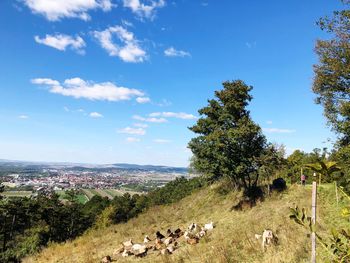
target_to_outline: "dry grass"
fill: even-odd
[[[192,222],[202,224],[214,221],[217,227],[197,245],[191,246],[182,242],[179,249],[169,256],[162,256],[155,252],[151,253],[145,257],[138,259],[134,257],[125,258],[117,257],[117,262],[190,262],[194,263],[227,262],[279,262],[308,262],[310,247],[306,230],[292,222],[288,217],[289,213],[289,207],[295,204],[305,207],[309,207],[311,202],[311,189],[293,185],[287,192],[273,196],[264,202],[247,211],[231,211],[232,206],[236,204],[240,194],[234,192],[224,196],[217,193],[214,186],[200,191],[184,199],[176,204],[151,208],[145,213],[125,224],[120,224],[101,230],[94,230],[75,240],[64,244],[52,244],[34,257],[24,259],[25,263],[38,262],[79,262],[83,263],[100,262],[103,256],[112,255],[114,249],[120,246],[121,242],[131,238],[136,242],[142,242],[144,234],[152,236],[158,229],[165,233],[168,228],[184,228]],[[276,233],[279,239],[279,245],[275,247],[270,247],[267,252],[263,253],[259,242],[254,238],[254,234],[262,232],[266,228],[270,228]],[[327,226],[335,220],[328,222],[323,217],[327,214],[326,210],[333,207],[328,205],[326,201],[320,200],[322,210],[320,222]],[[321,251],[322,262],[326,262],[325,253]],[[328,192],[325,189],[319,197]],[[326,229],[320,229],[320,231],[325,233]]]

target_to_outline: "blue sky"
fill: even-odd
[[[177,1],[159,0],[5,0],[0,2],[0,93],[0,158],[36,161],[58,161],[100,163],[126,162],[130,163],[186,166],[191,155],[186,146],[193,134],[186,128],[195,123],[198,109],[206,105],[207,101],[225,80],[241,79],[254,87],[253,93],[254,99],[249,107],[253,118],[262,127],[269,141],[285,144],[288,153],[296,149],[310,151],[314,148],[328,146],[323,142],[334,137],[326,126],[321,107],[314,104],[311,89],[313,75],[312,65],[318,62],[313,50],[316,39],[328,37],[314,25],[317,19],[341,7],[338,0],[250,1],[181,0]]]

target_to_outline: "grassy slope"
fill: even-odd
[[[125,258],[118,258],[117,262],[199,262],[296,262],[300,263],[309,261],[310,242],[303,228],[290,221],[288,207],[293,206],[297,203],[300,207],[309,207],[311,202],[311,191],[309,187],[292,186],[288,191],[280,195],[275,195],[252,209],[245,212],[231,211],[231,207],[237,202],[237,193],[231,193],[225,196],[219,195],[213,187],[202,190],[172,205],[151,208],[150,210],[125,224],[116,225],[103,230],[93,230],[74,241],[63,244],[53,244],[35,257],[29,258],[23,262],[99,262],[104,255],[112,255],[114,249],[120,246],[121,242],[131,238],[136,242],[141,242],[145,233],[150,235],[158,230],[165,232],[167,228],[183,228],[193,222],[203,224],[213,220],[218,226],[197,245],[191,246],[180,242],[180,248],[171,256],[161,256],[154,252],[141,259],[137,259],[133,257]],[[334,189],[330,186],[322,188],[319,195],[319,221],[324,226],[330,226],[334,225],[345,226],[347,222],[339,216],[339,208],[334,207],[335,199]],[[254,233],[261,233],[264,228],[270,228],[278,235],[280,244],[276,247],[269,248],[267,252],[262,253],[260,243],[254,239]],[[327,262],[327,253],[320,248],[318,252],[320,262]],[[323,226],[320,230],[320,234],[325,236],[328,232]]]

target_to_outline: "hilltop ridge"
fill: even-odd
[[[152,207],[145,212],[123,224],[113,225],[107,228],[98,230],[92,230],[73,241],[62,244],[52,244],[37,255],[24,259],[25,263],[40,262],[82,262],[86,263],[99,262],[105,255],[112,255],[114,250],[119,247],[121,242],[131,239],[136,242],[142,242],[144,235],[149,235],[152,239],[157,230],[164,232],[169,228],[174,229],[178,227],[183,229],[193,222],[201,224],[214,221],[217,227],[198,244],[193,246],[184,244],[170,256],[162,256],[154,253],[139,259],[132,256],[127,258],[118,257],[116,262],[270,262],[309,262],[310,241],[305,230],[289,220],[289,208],[297,204],[301,207],[309,208],[311,197],[311,188],[294,185],[281,194],[274,194],[264,202],[259,203],[251,209],[243,211],[232,211],[232,206],[236,204],[241,196],[239,192],[231,192],[224,194],[220,193],[220,185],[217,184],[198,191],[178,202],[170,205]],[[348,222],[337,216],[340,208],[334,208],[334,194],[331,187],[324,186],[320,190],[319,197],[318,220],[321,226],[319,233],[325,236],[329,235],[326,226],[334,225],[345,226]],[[261,249],[261,243],[254,238],[255,233],[260,233],[267,228],[272,229],[279,239],[278,246],[269,248],[264,254]],[[320,259],[326,259],[327,255],[320,247],[318,251]]]

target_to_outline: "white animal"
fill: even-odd
[[[151,240],[147,234],[144,238],[144,241],[142,242],[147,243],[151,241]]]
[[[132,247],[133,243],[131,239],[130,240],[123,242],[122,245],[123,245],[125,249],[130,249]]]
[[[167,250],[171,253],[173,253],[175,251],[175,247],[172,243],[171,245],[167,246]]]
[[[142,244],[133,244],[133,245],[131,249],[132,254],[136,255],[134,256],[139,256],[146,253],[147,251],[147,246]]]
[[[189,225],[188,230],[191,232],[193,232],[197,230],[197,224],[195,223],[193,223]]]
[[[130,252],[126,250],[124,250],[122,254],[122,257],[128,257],[130,254]]]
[[[206,231],[207,230],[203,229],[198,233],[197,234],[196,236],[200,238],[201,238],[206,235]]]
[[[172,243],[173,239],[172,237],[169,237],[167,238],[162,242],[167,246]]]
[[[255,234],[255,238],[258,239],[262,238],[262,249],[265,250],[266,246],[272,244],[277,239],[274,235],[272,231],[273,230],[265,229],[262,235]]]
[[[209,223],[204,225],[204,230],[211,230],[215,227],[213,222],[211,222]]]

